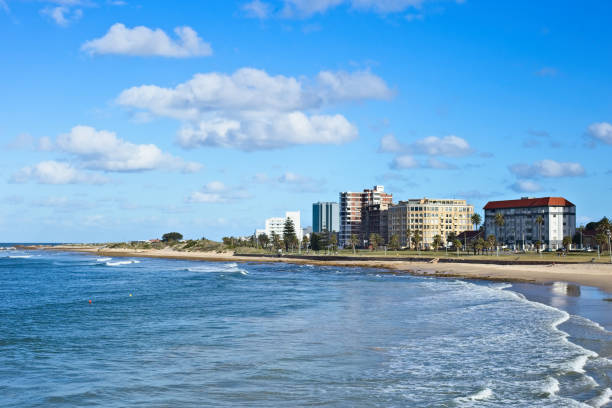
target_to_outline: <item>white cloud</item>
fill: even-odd
[[[263,18],[273,15],[273,10],[278,10],[277,16],[288,18],[305,18],[310,17],[316,14],[322,14],[332,9],[343,6],[359,11],[372,11],[381,14],[400,13],[410,9],[421,10],[426,2],[432,0],[284,0],[263,2],[259,0],[255,0],[243,6],[248,16],[252,17]],[[455,3],[462,4],[463,0],[455,0]],[[265,8],[266,12],[262,12]],[[439,2],[442,0],[435,0]]]
[[[137,56],[158,56],[180,58],[204,56],[212,55],[212,49],[209,43],[204,42],[192,28],[186,26],[175,28],[176,40],[170,38],[164,31],[158,28],[154,30],[144,26],[129,28],[120,23],[115,23],[103,37],[88,41],[82,45],[81,49],[91,55],[100,54],[113,54]]]
[[[542,186],[538,183],[530,180],[519,180],[510,186],[511,189],[517,192],[525,192],[529,193],[542,191],[543,190]]]
[[[605,122],[601,122],[599,123],[595,123],[591,124],[588,128],[588,133],[594,138],[604,143],[612,145],[612,124]]]
[[[379,152],[391,152],[396,153],[401,152],[406,150],[406,147],[400,143],[396,137],[392,134],[387,134],[382,137],[380,143]]]
[[[263,2],[259,0],[254,0],[250,2],[243,4],[242,9],[248,17],[258,18],[263,19],[268,17],[272,11],[271,5]]]
[[[553,77],[557,75],[559,71],[555,68],[551,67],[542,67],[542,68],[535,72],[537,76],[546,77]]]
[[[473,153],[473,150],[465,139],[453,135],[449,135],[441,138],[434,136],[427,137],[423,139],[416,141],[411,147],[415,152],[432,156],[461,157]]]
[[[82,16],[82,10],[78,8],[73,8],[68,4],[66,5],[61,5],[53,7],[46,7],[41,10],[41,14],[45,15],[51,18],[54,22],[60,26],[65,27],[69,25],[72,22],[79,20]]]
[[[10,10],[6,1],[7,0],[0,0],[0,9],[4,10],[6,13],[10,13]]]
[[[140,171],[157,169],[161,168],[181,170],[187,172],[197,171],[201,166],[196,163],[188,163],[179,158],[163,152],[155,144],[134,144],[118,138],[114,132],[103,130],[97,130],[88,126],[75,126],[69,133],[60,135],[57,140],[57,145],[60,150],[78,156],[85,168],[112,171]]]
[[[23,168],[11,177],[11,182],[18,183],[25,183],[30,181],[34,181],[40,184],[73,184],[77,183],[100,184],[108,182],[109,180],[101,176],[86,172],[81,171],[64,162],[52,161],[44,161],[32,166],[28,166]]]
[[[405,144],[401,142],[391,133],[382,137],[379,149],[380,152],[407,153],[431,156],[458,157],[466,156],[475,153],[466,140],[460,137],[453,135],[442,137],[431,136],[418,140],[411,144]]]
[[[394,158],[391,164],[391,168],[396,169],[412,169],[421,167],[420,163],[413,157],[409,155],[401,155]]]
[[[193,192],[186,200],[187,202],[194,203],[225,203],[241,199],[245,199],[251,197],[243,187],[235,187],[231,188],[227,186],[222,182],[218,181],[212,181],[207,184],[199,191]]]
[[[245,150],[270,149],[303,144],[341,144],[355,139],[358,134],[357,128],[340,114],[311,114],[306,111],[319,110],[340,102],[374,99],[388,99],[393,94],[382,79],[364,70],[352,73],[323,71],[314,81],[279,75],[272,76],[260,69],[242,68],[230,75],[218,73],[197,74],[192,79],[173,88],[164,88],[152,85],[134,87],[123,91],[116,100],[120,105],[141,110],[157,116],[171,117],[185,122],[177,140],[183,147],[210,146],[232,147]]]
[[[538,161],[531,165],[522,163],[509,166],[509,170],[514,174],[522,178],[534,178],[543,177],[548,178],[571,177],[583,176],[586,173],[583,167],[580,163],[570,162],[559,162],[547,159],[545,160]]]

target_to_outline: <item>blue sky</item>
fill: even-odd
[[[84,0],[0,0],[1,93],[0,104],[0,241],[112,241],[153,238],[174,229],[191,238],[249,235],[270,216],[282,216],[286,210],[301,210],[303,226],[310,225],[312,202],[337,200],[339,191],[358,191],[381,183],[398,200],[428,196],[465,198],[479,210],[489,200],[548,195],[563,196],[576,204],[580,224],[610,214],[612,135],[612,29],[608,20],[612,10],[610,2],[433,0],[264,0],[187,2]]]

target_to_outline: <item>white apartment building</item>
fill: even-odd
[[[271,237],[273,232],[280,236],[282,238],[284,231],[284,225],[287,218],[291,219],[293,222],[297,238],[301,241],[303,236],[303,231],[301,227],[300,220],[300,211],[287,211],[284,218],[282,217],[275,217],[269,218],[265,220],[265,229],[258,229],[254,232],[257,237],[265,233],[269,237]]]
[[[466,200],[422,198],[424,199],[411,199],[407,201],[401,201],[396,205],[390,206],[388,212],[388,236],[398,235],[402,246],[409,246],[407,231],[420,231],[422,238],[422,247],[427,248],[432,246],[435,235],[440,235],[445,242],[451,232],[457,235],[465,231],[474,230],[470,219],[474,213],[474,207],[467,204]]]
[[[484,206],[486,235],[494,235],[498,242],[516,249],[532,248],[538,240],[542,243],[542,249],[548,249],[555,250],[563,247],[562,241],[565,236],[573,237],[576,230],[576,206],[564,198],[559,197],[528,198],[524,197],[518,200],[493,201],[488,203]],[[504,221],[503,225],[497,225],[495,221],[496,214],[502,214]],[[542,222],[538,223],[539,216]]]

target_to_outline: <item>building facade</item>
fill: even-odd
[[[368,242],[370,245],[370,234],[378,234],[382,239],[385,244],[389,242],[388,229],[388,214],[389,204],[385,203],[375,204],[368,205],[362,208],[360,235],[361,243]]]
[[[339,232],[340,227],[339,206],[337,202],[319,202],[313,203],[312,212],[313,217],[312,232],[319,233],[323,231],[335,232]]]
[[[563,247],[562,241],[565,236],[573,237],[576,230],[576,206],[564,198],[559,197],[528,198],[524,197],[518,200],[492,201],[485,205],[485,226],[487,236],[494,235],[501,244],[510,246],[514,249],[522,249],[533,248],[538,240],[542,243],[542,249],[548,249],[555,250]],[[503,225],[496,224],[496,215],[500,213],[503,217]]]
[[[303,232],[300,222],[300,211],[289,211],[285,213],[285,217],[275,217],[269,218],[265,220],[265,229],[257,229],[254,234],[258,237],[265,233],[269,237],[271,237],[273,232],[280,236],[282,239],[284,232],[284,225],[287,218],[291,219],[293,222],[297,238],[301,241],[302,240]]]
[[[411,199],[407,201],[401,201],[396,205],[391,206],[388,211],[388,236],[398,235],[401,245],[405,247],[411,245],[408,236],[408,230],[411,234],[415,231],[419,231],[422,237],[421,248],[428,248],[432,246],[434,237],[439,234],[445,242],[450,233],[459,234],[465,231],[473,230],[471,219],[475,209],[464,200],[448,199],[436,199],[424,198],[422,199]]]
[[[369,205],[378,204],[392,204],[392,194],[384,193],[384,186],[379,185],[373,187],[373,189],[366,189],[361,192],[341,192],[339,195],[339,203],[340,223],[338,240],[340,247],[350,246],[350,238],[353,234],[359,237],[361,234],[361,218],[363,208]]]

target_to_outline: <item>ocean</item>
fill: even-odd
[[[110,258],[81,254],[34,251],[0,251],[0,407],[27,407],[138,406],[149,407],[303,407],[597,407],[612,406],[612,334],[595,321],[527,298],[543,297],[552,288],[409,276],[372,269],[281,264],[219,263],[141,258]]]

